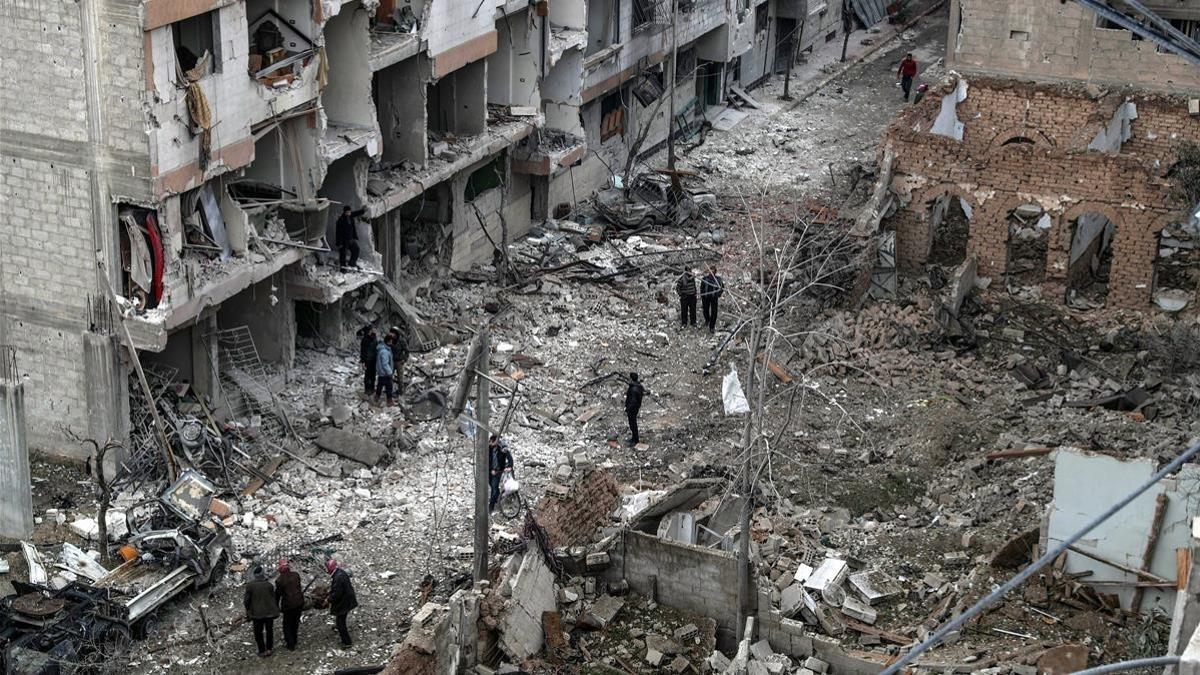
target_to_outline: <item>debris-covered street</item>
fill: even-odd
[[[1200,439],[1200,326],[1196,318],[1200,188],[1199,103],[1158,82],[1124,73],[1125,85],[1028,81],[974,51],[983,2],[842,3],[837,17],[771,0],[738,13],[709,6],[675,26],[675,3],[635,3],[628,14],[564,0],[517,8],[493,1],[502,59],[479,60],[426,43],[454,22],[431,0],[423,10],[382,2],[302,4],[308,26],[280,5],[250,19],[252,81],[296,98],[311,85],[326,103],[253,125],[249,151],[289,163],[210,189],[205,168],[236,153],[197,139],[201,187],[158,211],[142,198],[120,208],[119,293],[86,296],[82,425],[70,422],[74,404],[41,402],[17,330],[0,331],[0,451],[18,451],[0,486],[14,491],[0,515],[0,661],[10,673],[730,673],[1065,673],[1136,658],[1196,659],[1200,463],[1169,464]],[[593,82],[637,44],[679,31],[687,83],[697,94],[673,122],[675,158],[654,119],[679,73],[635,64],[613,94]],[[190,133],[212,135],[210,43],[175,44]],[[348,52],[369,30],[370,125],[344,83],[361,79],[324,51]],[[294,152],[304,119],[322,128],[316,160]],[[399,129],[406,114],[427,117],[417,144]],[[426,77],[419,109],[394,92]],[[67,458],[32,446],[59,435]],[[536,64],[514,45],[546,43]],[[730,25],[706,35],[706,11]],[[1104,511],[1135,490],[1115,516]]]

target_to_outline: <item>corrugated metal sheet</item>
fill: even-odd
[[[886,8],[887,0],[850,0],[852,6],[855,14],[861,24],[865,27],[871,27],[878,23],[887,17],[887,12]]]

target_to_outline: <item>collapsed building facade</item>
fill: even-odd
[[[675,3],[659,0],[452,1],[448,0],[215,0],[181,3],[164,0],[106,0],[97,2],[5,5],[3,35],[21,65],[3,77],[1,186],[10,217],[0,228],[0,344],[11,346],[26,389],[27,446],[56,456],[80,455],[73,437],[124,439],[130,435],[131,349],[147,367],[164,366],[219,405],[223,339],[251,338],[255,359],[290,366],[297,330],[312,330],[333,344],[347,340],[342,298],[372,282],[410,291],[432,267],[460,269],[491,261],[494,251],[557,212],[567,212],[626,166],[626,157],[662,146],[669,128],[684,139],[695,134],[731,89],[751,86],[817,43],[841,35],[842,4],[796,0],[708,0]],[[364,211],[358,225],[362,270],[339,272],[333,229],[343,205]],[[676,118],[669,121],[663,93],[673,78]]]
[[[954,265],[973,258],[979,275],[1004,284],[1012,294],[1053,299],[1078,308],[1111,307],[1142,310],[1156,305],[1173,311],[1197,305],[1198,282],[1193,263],[1196,220],[1179,196],[1176,175],[1181,147],[1200,140],[1196,94],[1200,81],[1193,50],[1200,3],[1151,4],[1150,11],[1184,38],[1173,49],[1168,39],[1151,40],[1123,26],[1124,20],[1084,6],[1090,3],[988,2],[952,2],[946,66],[956,73],[895,121],[886,134],[879,156],[894,155],[889,183],[901,206],[887,223],[895,238],[895,262],[901,270],[916,271],[929,264]]]

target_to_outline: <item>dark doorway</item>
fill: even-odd
[[[1039,205],[1030,203],[1020,205],[1007,213],[1008,237],[1006,274],[1007,278],[1007,287],[1010,293],[1020,292],[1021,290],[1040,286],[1045,278],[1046,262],[1051,223],[1051,218]]]
[[[965,261],[970,229],[970,215],[966,206],[962,199],[954,195],[945,194],[929,202],[930,244],[928,263],[941,266],[954,267]]]
[[[1109,289],[1109,278],[1113,254],[1112,245],[1115,233],[1115,224],[1101,213],[1083,213],[1071,225],[1071,245],[1069,253],[1067,295],[1066,300],[1069,305],[1082,308],[1096,308],[1105,306]]]
[[[790,18],[776,17],[776,42],[774,72],[779,73],[786,71],[792,63],[792,53],[796,40],[797,20]]]

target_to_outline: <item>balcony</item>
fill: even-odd
[[[587,152],[586,139],[555,130],[545,130],[529,137],[513,152],[512,170],[516,173],[543,176],[551,176],[581,161]]]

